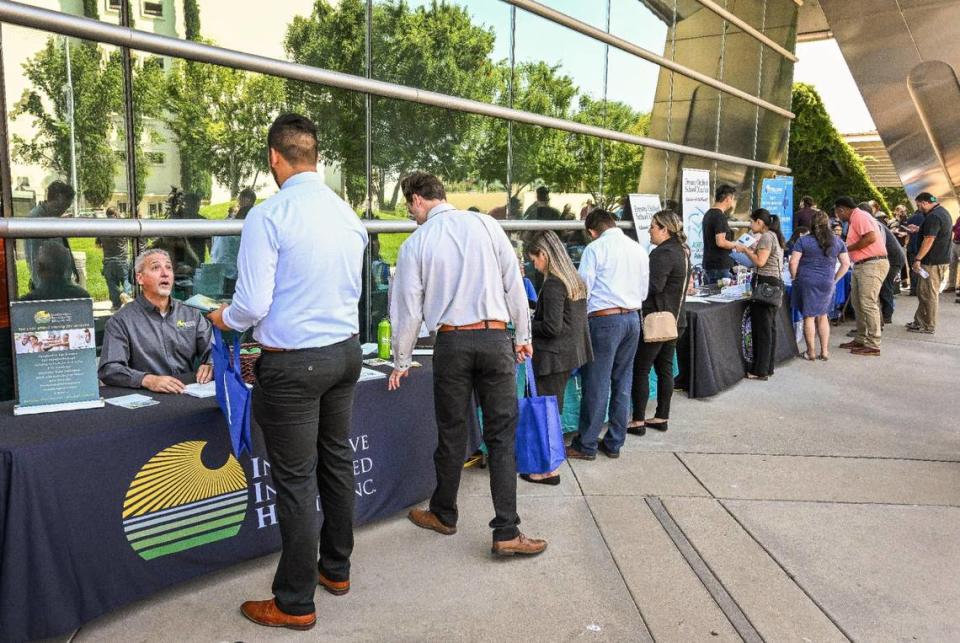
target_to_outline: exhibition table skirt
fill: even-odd
[[[678,342],[677,355],[680,374],[675,385],[679,388],[685,388],[691,398],[709,397],[729,388],[744,378],[753,359],[752,332],[748,300],[716,303],[689,302],[686,306],[687,329]],[[789,302],[779,308],[777,327],[777,341],[776,360],[778,364],[798,355]]]
[[[254,454],[233,458],[225,422],[214,398],[151,394],[161,404],[135,410],[109,406],[102,409],[13,417],[11,403],[0,405],[0,640],[16,641],[68,634],[83,623],[177,583],[279,550],[280,542],[274,492],[260,430],[253,426]],[[356,523],[364,523],[395,512],[427,498],[436,486],[433,459],[437,438],[433,412],[432,373],[429,362],[413,370],[398,392],[387,392],[385,378],[358,383],[350,441],[354,452]],[[104,388],[104,398],[128,394],[129,390]]]

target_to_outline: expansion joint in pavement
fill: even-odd
[[[659,497],[647,497],[646,503],[683,557],[741,638],[747,643],[762,643],[763,639],[743,611],[689,540],[663,504]]]
[[[824,615],[849,641],[853,641],[853,638],[848,631],[844,629],[837,619],[801,584],[794,574],[789,571],[773,553],[770,549],[765,546],[746,526],[722,500],[718,500],[719,504],[742,530],[750,537],[783,572],[807,597]]]

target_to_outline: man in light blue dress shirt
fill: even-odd
[[[593,240],[583,252],[579,269],[588,291],[588,322],[594,359],[581,368],[583,390],[578,434],[567,449],[568,458],[594,460],[598,450],[611,458],[617,458],[625,439],[630,408],[634,358],[641,336],[638,311],[646,298],[649,284],[649,260],[646,250],[619,229],[612,214],[598,208],[589,213],[585,221],[585,227]],[[600,436],[609,400],[609,422],[606,434],[601,441]]]
[[[281,192],[250,210],[243,229],[237,263],[238,277],[233,303],[210,314],[210,319],[218,328],[242,331],[252,326],[254,337],[264,348],[257,365],[252,407],[254,417],[262,429],[276,491],[282,551],[273,585],[274,599],[244,602],[240,610],[249,620],[266,626],[308,629],[316,624],[314,592],[318,583],[337,596],[349,591],[350,556],[353,546],[354,477],[349,435],[354,390],[361,368],[358,310],[363,256],[368,237],[356,213],[325,184],[316,170],[317,142],[315,124],[300,115],[284,114],[274,122],[268,135],[270,167]],[[318,544],[316,502],[318,494],[323,515]]]

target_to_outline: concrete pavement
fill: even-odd
[[[850,325],[835,329],[830,362],[789,362],[768,382],[745,382],[707,401],[676,395],[670,431],[628,438],[622,457],[563,465],[561,486],[547,487],[520,482],[519,506],[525,532],[550,539],[548,552],[533,560],[491,560],[487,524],[492,515],[486,471],[464,471],[459,532],[450,538],[415,528],[402,514],[358,530],[351,593],[338,599],[318,590],[318,627],[306,634],[260,628],[244,620],[237,610],[242,600],[267,597],[276,559],[272,555],[190,583],[85,625],[74,637],[76,641],[257,641],[261,640],[428,641],[464,640],[725,641],[960,640],[960,444],[956,422],[956,378],[960,368],[960,307],[945,295],[937,335],[908,334],[902,325],[911,318],[916,299],[900,296],[894,326],[885,329],[881,358],[854,357],[836,347]]]

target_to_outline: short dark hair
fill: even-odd
[[[416,194],[427,200],[444,200],[447,196],[442,182],[434,175],[424,172],[417,171],[405,177],[401,181],[401,187],[405,200],[408,202],[412,201],[413,195]]]
[[[842,207],[847,208],[852,210],[857,208],[857,204],[851,197],[847,196],[842,196],[835,199],[834,203],[834,207]]]
[[[538,200],[545,200],[549,195],[549,188],[546,186],[541,186],[536,189],[536,196]]]
[[[722,184],[716,188],[715,195],[715,202],[721,202],[729,196],[737,197],[737,189],[733,186],[729,184]]]
[[[314,123],[307,117],[294,113],[288,113],[278,116],[270,127],[268,134],[268,146],[278,152],[285,160],[294,165],[316,164],[318,156],[317,135],[317,129]]]
[[[814,199],[810,196],[803,196],[801,202],[803,207],[809,208],[814,207],[815,203]]]
[[[75,195],[75,191],[72,186],[62,181],[56,180],[49,184],[46,191],[46,200],[53,200],[59,197],[63,197],[67,200],[73,199]]]
[[[916,196],[915,201],[920,202],[933,203],[937,203],[938,200],[935,196],[928,192],[921,192]]]
[[[36,261],[37,267],[37,273],[42,276],[50,276],[59,277],[68,274],[72,267],[72,257],[69,250],[59,242],[49,240],[43,242],[38,249]]]
[[[250,188],[245,188],[241,190],[238,196],[238,201],[247,201],[255,203],[256,199],[256,194],[254,190]]]
[[[598,207],[590,211],[585,218],[584,224],[586,229],[598,232],[602,232],[616,225],[616,221],[613,215],[604,209]]]

